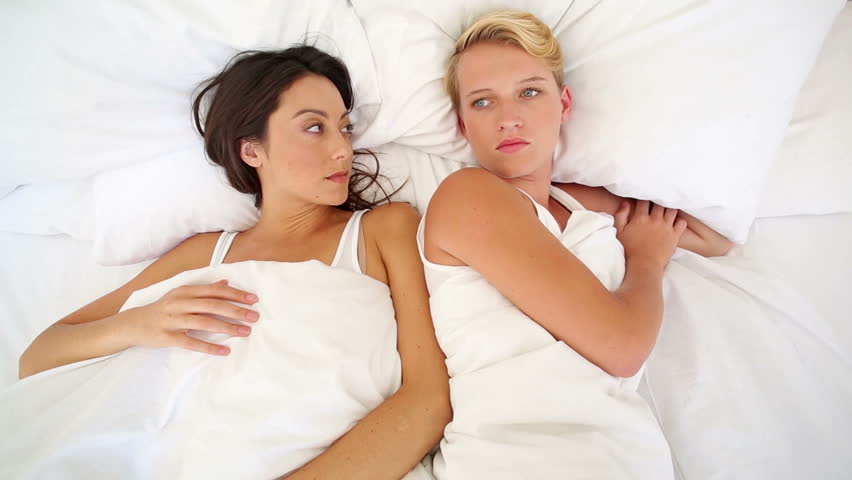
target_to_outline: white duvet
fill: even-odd
[[[789,479],[848,479],[852,474],[852,458],[848,454],[848,440],[852,427],[852,354],[844,344],[843,331],[850,315],[829,322],[802,295],[779,278],[765,274],[761,264],[742,257],[704,258],[683,250],[673,259],[666,272],[666,299],[663,326],[655,349],[646,366],[643,394],[651,401],[671,447],[676,469],[685,480]]]
[[[317,261],[287,263],[250,261],[209,267],[186,272],[133,294],[124,309],[151,303],[176,286],[228,279],[233,286],[255,292],[261,300],[255,305],[261,316],[249,337],[227,337],[217,333],[198,336],[229,345],[233,352],[224,358],[173,348],[156,349],[135,347],[115,355],[74,364],[37,374],[13,385],[0,395],[0,429],[5,437],[0,448],[0,478],[33,479],[151,478],[156,479],[243,478],[272,478],[294,470],[319,454],[400,387],[401,375],[393,307],[387,286],[364,275],[329,267]],[[408,478],[430,477],[420,465]]]

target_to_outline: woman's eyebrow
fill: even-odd
[[[470,92],[465,95],[465,97],[469,97],[474,95],[491,91],[492,90],[488,88],[484,88],[482,89],[478,89]]]
[[[519,84],[529,82],[537,82],[548,81],[544,78],[539,76],[533,76],[535,77],[524,78],[516,83]],[[478,89],[470,92],[465,95],[465,98],[478,94],[483,93],[489,92],[492,90],[488,88],[484,88],[482,89]]]
[[[527,78],[520,81],[516,83],[521,83],[539,81],[548,81],[544,78],[539,76],[535,76],[533,77]]]
[[[295,118],[303,114],[309,113],[316,114],[325,118],[328,118],[329,116],[325,111],[314,109],[302,109],[294,114],[292,118]],[[344,111],[340,118],[343,119],[346,115],[350,113],[349,111]]]

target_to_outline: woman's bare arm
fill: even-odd
[[[248,304],[255,303],[244,298],[247,293],[225,285],[215,285],[186,287],[168,300],[174,305],[168,306],[172,319],[161,313],[153,313],[156,318],[151,319],[153,308],[132,308],[119,313],[120,309],[133,292],[164,280],[184,271],[206,265],[215,239],[205,233],[189,239],[153,263],[126,284],[61,319],[42,332],[23,353],[19,360],[19,379],[56,367],[112,354],[140,343],[172,345],[212,354],[226,354],[218,346],[181,334],[181,326],[243,336],[236,325],[199,315],[181,315],[179,310],[197,305],[191,297],[207,297],[203,300],[207,305],[201,308],[242,320],[249,311],[224,301],[229,300]],[[174,326],[178,331],[166,329],[169,325]],[[196,313],[203,313],[195,308]]]
[[[734,246],[733,242],[704,224],[696,218],[681,211],[677,216],[687,221],[687,229],[681,237],[678,247],[694,252],[706,257],[723,256]],[[613,215],[622,201],[628,200],[635,206],[636,199],[626,199],[616,195],[601,187],[592,187],[576,184],[557,184],[557,187],[565,191],[578,200],[585,208],[595,211],[607,213]]]
[[[451,416],[449,397],[449,382],[443,354],[437,342],[429,308],[428,295],[423,270],[416,243],[416,232],[419,220],[416,210],[405,204],[388,204],[371,212],[376,230],[382,232],[379,249],[387,274],[398,325],[398,348],[402,363],[402,386],[398,391],[370,413],[322,454],[286,478],[290,480],[315,479],[399,479],[407,473],[438,443]]]
[[[655,344],[662,316],[662,275],[665,263],[643,256],[628,257],[626,275],[622,286],[615,292],[608,291],[590,270],[568,250],[540,222],[528,200],[509,184],[483,169],[471,168],[455,172],[443,182],[432,199],[426,221],[426,254],[433,247],[476,269],[518,308],[549,331],[554,337],[565,342],[582,355],[612,375],[624,377],[633,375],[641,367]]]

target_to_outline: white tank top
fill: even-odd
[[[523,190],[519,189],[535,206],[539,220],[598,277],[609,290],[617,289],[623,280],[624,270],[623,247],[615,236],[614,221],[612,216],[604,213],[587,210],[575,199],[566,192],[552,185],[550,191],[551,196],[572,213],[564,229],[560,229],[557,221],[547,208],[537,203]],[[430,293],[434,294],[447,280],[471,267],[436,264],[426,259],[424,252],[424,235],[425,215],[417,233],[418,244]],[[614,257],[608,258],[593,254],[590,250],[590,242],[594,243],[595,251],[601,246],[618,254]],[[613,269],[612,261],[622,264]]]
[[[368,210],[361,210],[353,213],[346,225],[340,239],[331,267],[346,269],[356,273],[364,273],[363,263],[364,259],[361,229],[361,219]],[[238,232],[234,231],[223,231],[218,240],[211,258],[210,266],[220,265],[226,256]]]
[[[434,459],[433,472],[437,480],[541,478],[672,479],[672,466],[668,446],[650,409],[636,391],[640,377],[620,378],[611,376],[550,333],[513,304],[473,267],[434,264],[423,256],[424,224],[422,220],[417,235],[430,296],[430,305],[437,339],[445,355],[450,381],[450,396],[454,414]],[[584,263],[610,292],[620,286],[624,276],[625,260],[623,247],[616,237],[613,216],[584,209],[581,204],[563,191],[552,186],[550,195],[572,212],[563,230],[548,209],[534,202],[539,220],[565,247]]]

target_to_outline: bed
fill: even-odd
[[[777,2],[636,2],[630,6],[602,0],[577,1],[566,7],[539,1],[514,2],[549,23],[566,48],[566,79],[578,98],[608,94],[624,113],[617,115],[606,101],[579,103],[557,167],[557,179],[605,186],[619,194],[646,198],[689,211],[739,243],[726,257],[706,259],[679,250],[665,279],[666,313],[658,344],[648,363],[640,390],[651,406],[670,445],[676,474],[681,480],[839,478],[852,477],[852,461],[846,447],[852,427],[852,297],[847,293],[852,276],[852,113],[852,6],[841,1]],[[0,143],[11,152],[0,171],[0,313],[0,388],[17,381],[17,357],[41,330],[68,313],[132,278],[157,256],[195,232],[246,228],[257,217],[249,198],[229,190],[220,174],[203,160],[198,139],[189,126],[189,94],[196,83],[217,70],[237,49],[282,47],[309,37],[339,54],[351,68],[356,92],[356,144],[377,151],[388,182],[404,186],[396,197],[423,210],[441,179],[472,161],[439,88],[440,59],[467,18],[506,2],[415,2],[406,7],[379,0],[271,6],[261,2],[212,10],[199,2],[126,2],[74,8],[60,3],[2,5],[0,15],[8,38],[1,47],[20,69],[3,80]],[[658,82],[634,75],[634,87],[650,96],[667,89],[683,95],[677,102],[657,102],[653,111],[621,84],[594,84],[595,79],[629,74],[634,57],[657,67]],[[751,28],[753,36],[738,37],[742,55],[711,51],[714,32],[733,37]],[[698,62],[664,69],[688,54],[737,56],[728,62]],[[696,77],[710,77],[719,91],[697,101],[688,94],[706,86],[682,70],[697,69]],[[698,101],[723,105],[675,123],[677,113],[699,107]],[[657,128],[635,131],[640,117],[655,119]],[[662,150],[667,125],[678,140]],[[641,165],[620,162],[628,148]],[[608,136],[595,133],[610,123],[620,123]],[[727,142],[706,142],[732,130]],[[739,20],[714,28],[736,13]],[[765,33],[766,41],[746,41]]]

